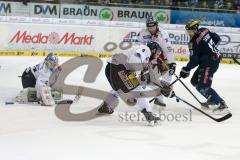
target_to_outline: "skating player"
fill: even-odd
[[[220,61],[221,61],[221,56],[217,47],[218,44],[221,40],[218,34],[215,33],[206,28],[199,28],[199,21],[195,20],[190,20],[185,27],[186,30],[190,37],[189,47],[190,55],[190,60],[186,66],[182,68],[180,73],[180,77],[186,78],[190,75],[190,71],[194,68],[198,66],[191,79],[191,83],[197,90],[200,94],[201,93],[208,101],[202,106],[206,108],[210,107],[214,111],[222,111],[228,107],[225,102],[212,87],[211,88],[214,73],[218,70]]]
[[[100,107],[97,112],[101,113],[112,114],[114,111],[114,103],[118,100],[119,95],[127,93],[132,93],[132,91],[137,91],[141,97],[137,98],[137,104],[149,123],[153,124],[159,120],[159,117],[153,116],[152,109],[147,98],[142,93],[146,87],[145,81],[146,79],[140,75],[140,79],[137,75],[136,77],[137,72],[143,73],[148,71],[149,67],[148,63],[152,53],[149,47],[150,43],[146,45],[140,45],[136,44],[135,46],[128,50],[123,53],[113,55],[113,56],[106,66],[105,73],[108,80],[114,91],[107,96],[104,103]],[[174,93],[170,87],[162,86],[166,88],[159,90],[159,95],[161,91],[166,97]],[[141,80],[145,82],[142,84]],[[156,42],[156,44],[160,47]]]
[[[176,63],[174,61],[174,55],[172,51],[168,33],[160,27],[158,26],[158,22],[154,19],[155,18],[151,16],[147,18],[146,25],[146,29],[142,29],[138,34],[138,40],[141,44],[145,44],[150,41],[154,41],[158,43],[162,49],[161,54],[157,57],[156,58],[151,60],[151,64],[155,67],[160,66],[165,66],[163,71],[162,69],[161,73],[160,70],[153,69],[151,73],[152,74],[150,82],[151,81],[155,82],[157,80],[161,77],[163,82],[164,80],[166,83],[170,83],[172,79],[172,76],[175,72],[176,67]],[[156,104],[165,107],[166,105],[164,101],[163,100],[163,96],[161,95],[155,99],[154,104]]]

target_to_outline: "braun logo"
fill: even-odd
[[[34,8],[34,14],[41,14],[45,15],[47,14],[54,15],[52,14],[56,15],[58,14],[57,11],[57,6],[47,5],[35,5]]]
[[[6,14],[7,13],[11,13],[11,7],[10,3],[0,3],[0,13],[2,13],[2,12]]]

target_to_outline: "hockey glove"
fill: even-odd
[[[169,69],[169,75],[173,75],[175,73],[176,67],[176,63],[170,63],[169,65],[168,63]]]
[[[190,70],[185,67],[184,66],[181,70],[180,75],[180,77],[185,78],[187,78],[190,74]]]
[[[166,97],[171,98],[175,96],[175,94],[173,90],[172,86],[169,86],[169,83],[162,81],[160,82],[161,86],[162,86],[160,91],[162,95],[164,95]]]

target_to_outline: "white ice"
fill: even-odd
[[[146,122],[128,121],[121,121],[120,114],[126,112],[137,113],[137,106],[128,106],[121,101],[118,107],[113,115],[101,117],[87,122],[68,122],[60,120],[55,116],[54,107],[44,107],[36,105],[23,105],[19,104],[9,105],[5,105],[5,101],[9,101],[17,95],[21,88],[21,79],[17,76],[21,75],[25,68],[39,62],[44,58],[38,57],[0,57],[0,160],[72,160],[76,159],[80,160],[97,159],[113,160],[124,159],[145,160],[149,159],[176,160],[187,160],[191,159],[198,160],[238,160],[240,156],[240,110],[239,106],[240,76],[240,65],[227,65],[221,64],[219,69],[214,77],[213,86],[224,99],[230,107],[233,117],[225,122],[217,123],[192,109],[192,121],[182,122],[164,120],[160,125],[153,127],[146,126]],[[110,87],[104,75],[104,66],[95,83],[87,84],[82,80],[85,72],[86,66],[79,68],[72,72],[66,80],[66,84],[81,85],[99,89],[109,91]],[[191,108],[183,103],[178,103],[173,99],[165,99],[167,107],[163,113],[175,115],[178,114],[189,114]],[[71,112],[77,113],[92,109],[102,102],[93,98],[82,97],[77,104],[72,105]],[[197,106],[199,105],[182,86],[180,83],[176,83],[175,88],[176,94]],[[190,78],[183,80],[197,96],[204,102],[204,98],[189,84]],[[177,72],[178,74],[182,66],[186,64],[177,62]],[[70,58],[60,57],[61,64]],[[75,96],[69,96],[71,99]],[[103,59],[104,65],[106,60]]]

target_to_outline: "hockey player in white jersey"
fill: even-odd
[[[53,96],[54,95],[54,96],[59,98],[60,94],[55,91],[53,95],[51,91],[51,87],[56,81],[58,77],[61,70],[61,68],[58,64],[58,59],[57,55],[53,53],[49,53],[45,59],[44,60],[44,61],[32,67],[30,67],[26,68],[22,75],[22,83],[23,89],[20,93],[16,98],[17,102],[23,103],[32,102],[36,101],[36,99],[42,101],[42,105],[49,106],[51,106],[55,104]]]
[[[151,16],[147,18],[146,25],[146,29],[142,29],[138,34],[138,42],[142,44],[145,44],[150,41],[154,41],[158,43],[162,49],[160,54],[159,52],[158,54],[159,56],[154,59],[151,60],[151,64],[153,65],[151,72],[150,70],[151,76],[151,80],[149,81],[153,81],[153,82],[161,77],[162,81],[163,82],[170,83],[172,79],[172,76],[175,72],[176,67],[176,63],[174,61],[174,55],[172,51],[168,33],[160,27],[158,26],[158,22]],[[166,106],[165,102],[163,100],[163,96],[161,95],[155,99],[154,104],[156,104],[162,106]],[[163,68],[163,70],[159,70],[159,68]],[[158,65],[158,70],[157,68]]]
[[[105,69],[105,73],[108,80],[113,89],[113,91],[106,97],[104,101],[99,108],[97,112],[102,113],[111,114],[115,111],[113,110],[116,106],[114,107],[119,96],[129,93],[133,93],[133,91],[137,91],[139,93],[140,97],[137,98],[137,104],[149,123],[153,124],[161,119],[153,115],[151,106],[146,96],[142,92],[146,90],[145,78],[141,76],[144,74],[140,74],[139,78],[137,75],[139,72],[143,73],[148,71],[149,67],[148,63],[151,56],[151,51],[147,45],[140,45],[138,44],[123,53],[115,54],[113,56],[108,63]],[[167,88],[165,91],[169,92],[168,94],[172,93],[171,89]],[[159,95],[162,90],[158,89],[160,90],[155,94]]]

